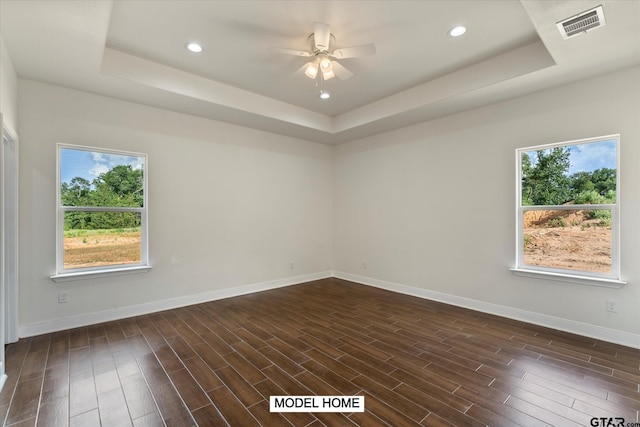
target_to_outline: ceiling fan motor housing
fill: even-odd
[[[329,53],[332,49],[334,45],[335,41],[335,38],[333,34],[330,34],[329,40],[329,44],[330,45],[325,48],[321,49],[320,48],[316,46],[314,33],[311,33],[308,37],[308,41],[310,45],[311,51],[316,55],[323,53]]]

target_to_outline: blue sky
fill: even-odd
[[[568,174],[570,175],[577,172],[591,172],[597,169],[606,168],[617,169],[616,154],[616,140],[606,140],[592,143],[567,146],[570,151],[570,168]],[[535,151],[528,152],[533,164],[535,164]]]
[[[75,177],[85,178],[90,182],[102,173],[106,172],[118,165],[130,165],[135,169],[141,168],[143,163],[143,157],[118,155],[66,148],[62,148],[61,151],[60,165],[61,181],[68,183]]]

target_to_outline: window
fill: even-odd
[[[568,278],[574,277],[614,282],[620,282],[619,229],[619,194],[618,155],[619,135],[609,136],[519,149],[516,151],[517,165],[517,266],[514,271],[548,274]]]
[[[147,246],[146,155],[87,147],[58,144],[57,224],[57,274],[53,279],[90,274],[131,270],[148,268]]]

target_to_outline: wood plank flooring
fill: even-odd
[[[0,396],[0,416],[6,426],[314,426],[481,426],[590,426],[592,418],[624,418],[625,426],[640,426],[640,350],[617,345],[335,279],[324,280],[24,339],[6,347],[6,367],[9,378]],[[269,395],[364,395],[366,411],[362,413],[269,413]]]

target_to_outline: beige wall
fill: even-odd
[[[17,106],[17,76],[9,53],[0,34],[0,114],[2,114],[3,124],[9,128],[14,133],[17,128],[17,118],[16,114]]]
[[[168,305],[198,300],[198,295],[215,296],[240,287],[330,271],[332,266],[332,148],[327,146],[148,107],[32,81],[19,79],[20,149],[20,302],[20,323],[22,334],[67,326],[77,323],[133,313],[137,310],[158,308],[153,302],[166,301]],[[56,142],[147,153],[149,185],[149,247],[152,270],[148,273],[56,283],[48,278],[55,273]],[[59,305],[57,292],[62,289],[69,291],[70,303]]]
[[[251,291],[251,284],[270,285],[323,275],[332,269],[341,276],[548,325],[640,347],[640,284],[640,130],[637,122],[640,116],[640,69],[633,68],[337,146],[331,147],[25,80],[19,80],[21,157],[20,196],[21,330],[30,332],[113,316],[178,303]],[[622,273],[629,283],[620,290],[515,276],[508,270],[514,264],[515,230],[515,148],[604,135],[621,133],[621,165]],[[143,274],[56,284],[49,279],[55,268],[55,144],[61,142],[149,153],[150,252],[153,271]],[[57,293],[61,288],[70,291],[69,304],[57,304]],[[605,312],[606,298],[618,300],[619,313]]]
[[[334,268],[339,274],[388,287],[396,286],[414,294],[432,296],[490,311],[523,317],[578,331],[594,332],[603,337],[619,334],[640,346],[640,172],[640,69],[633,68],[375,136],[336,147],[334,155]],[[622,242],[622,275],[630,283],[619,289],[614,289],[515,276],[507,269],[515,265],[515,148],[621,133],[620,153]],[[605,312],[606,298],[617,299],[619,313]]]

